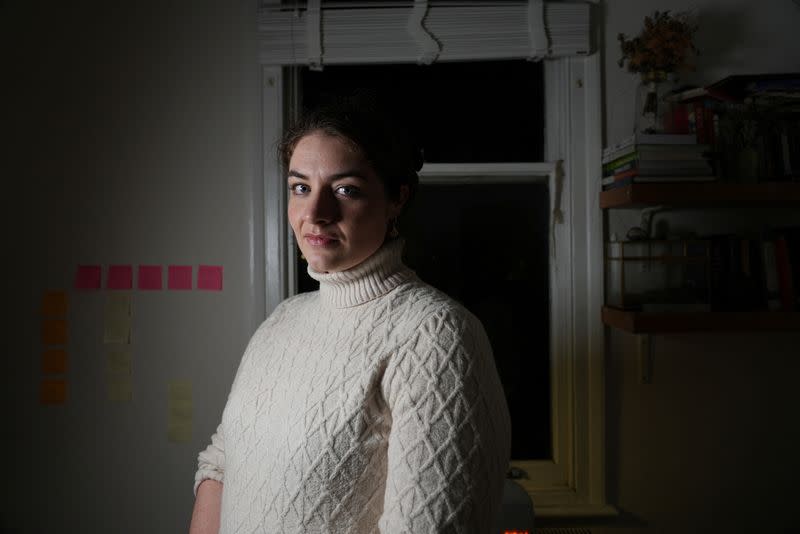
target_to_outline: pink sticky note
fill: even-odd
[[[139,265],[138,272],[138,288],[142,290],[162,290],[162,266],[158,265]]]
[[[76,273],[75,282],[75,289],[101,289],[101,266],[97,265],[79,265]]]
[[[223,266],[216,266],[200,265],[198,269],[198,273],[197,288],[203,290],[218,291],[222,291],[223,270]]]
[[[175,290],[192,290],[192,266],[169,265],[168,268],[168,289]]]
[[[107,289],[124,290],[128,290],[132,288],[132,280],[133,276],[132,271],[132,266],[128,265],[110,265],[108,270]]]

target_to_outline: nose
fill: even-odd
[[[329,224],[335,221],[338,216],[339,207],[334,194],[329,188],[319,188],[309,196],[305,208],[303,219],[307,222],[320,225]]]

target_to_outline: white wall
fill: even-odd
[[[264,314],[263,297],[258,82],[252,31],[255,2],[223,0],[119,3],[27,2],[3,2],[5,70],[0,90],[4,121],[3,159],[6,308],[13,317],[7,328],[4,447],[7,470],[0,530],[31,532],[179,532],[185,530],[192,506],[191,483],[196,455],[217,422],[244,344]],[[788,504],[796,495],[798,432],[792,407],[794,378],[798,373],[798,334],[658,337],[655,341],[654,384],[639,385],[633,338],[615,332],[610,340],[608,387],[609,495],[625,514],[605,526],[609,531],[658,532],[716,531],[745,524],[780,525],[790,518]],[[225,265],[225,290],[220,294],[134,295],[134,401],[128,406],[111,405],[104,398],[102,343],[96,343],[102,295],[74,295],[69,324],[78,333],[70,354],[68,406],[43,408],[37,404],[40,353],[38,303],[45,288],[70,288],[74,266],[83,263],[216,263]],[[606,140],[622,137],[631,125],[634,78],[617,67],[616,33],[636,33],[644,15],[657,8],[698,7],[701,23],[698,81],[711,81],[729,73],[800,70],[800,49],[794,39],[800,11],[790,0],[673,2],[611,0],[604,5]],[[169,444],[166,439],[166,381],[178,377],[191,379],[195,387],[194,435],[190,444]],[[624,217],[612,218],[612,227],[625,228]]]
[[[0,532],[181,532],[187,530],[193,502],[192,486],[197,454],[216,426],[244,346],[264,314],[262,191],[260,172],[258,70],[253,36],[255,1],[210,0],[198,2],[4,2],[0,10],[4,28],[3,128],[8,136],[3,145],[4,214],[10,245],[3,255],[9,284],[5,310],[16,318],[4,333],[7,338],[4,447],[5,477]],[[77,264],[210,264],[224,266],[223,292],[132,292],[133,400],[127,404],[106,401],[104,348],[102,342],[104,292],[78,293],[70,289]],[[68,401],[63,407],[38,405],[40,343],[38,307],[45,289],[69,289]],[[167,441],[167,383],[175,379],[191,380],[195,391],[192,442],[176,444]]]
[[[607,384],[608,492],[610,500],[620,508],[622,517],[608,522],[590,521],[594,532],[759,532],[798,524],[791,507],[800,495],[796,478],[800,465],[797,449],[800,443],[794,397],[800,364],[799,333],[736,333],[732,334],[653,336],[653,384],[641,384],[635,337],[611,330],[609,343]],[[800,47],[797,43],[797,30],[800,26],[800,7],[789,0],[709,0],[699,1],[609,0],[600,7],[604,12],[605,142],[613,142],[629,134],[633,120],[634,76],[618,66],[618,33],[638,34],[644,16],[658,9],[680,10],[694,8],[699,18],[697,71],[684,77],[685,83],[708,84],[730,74],[800,71]],[[666,216],[673,228],[713,229],[759,227],[762,214],[745,210],[728,214],[682,212]],[[622,234],[639,220],[637,211],[616,211],[609,214],[610,231]],[[797,213],[774,216],[800,225]]]

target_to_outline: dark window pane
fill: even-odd
[[[352,94],[356,89],[373,89],[394,104],[398,113],[410,122],[411,131],[424,150],[425,162],[537,162],[543,160],[544,135],[543,118],[543,77],[542,64],[519,60],[478,62],[438,63],[428,66],[409,65],[327,66],[321,71],[301,70],[302,106],[313,107],[330,95]]]
[[[491,341],[497,366],[505,389],[513,424],[512,457],[518,459],[551,459],[549,346],[548,191],[545,184],[472,184],[468,185],[423,185],[401,229],[406,239],[406,262],[422,279],[460,301],[481,320]]]

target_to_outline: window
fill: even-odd
[[[313,107],[330,95],[350,94],[357,89],[369,88],[382,95],[409,124],[415,139],[423,147],[425,163],[529,162],[543,161],[544,151],[543,64],[520,60],[440,63],[424,66],[400,64],[390,65],[331,66],[317,72],[304,67],[298,75],[303,107]]]
[[[297,73],[303,107],[315,107],[327,98],[369,89],[382,96],[409,124],[415,139],[420,143],[427,163],[457,163],[464,175],[449,181],[432,183],[423,173],[419,193],[402,222],[402,233],[406,239],[405,261],[421,278],[461,302],[481,319],[489,335],[511,412],[513,430],[512,457],[518,459],[543,459],[551,457],[550,408],[549,295],[548,256],[549,200],[547,183],[532,175],[512,183],[490,174],[467,182],[472,163],[542,161],[544,148],[542,64],[518,60],[512,61],[444,63],[427,66],[407,65],[333,66],[317,72],[304,67]],[[300,259],[296,266],[298,292],[317,290],[318,284],[306,274],[306,264]]]
[[[403,225],[402,234],[407,237],[406,262],[422,279],[460,301],[481,320],[491,341],[497,367],[506,395],[512,421],[512,459],[546,459],[551,457],[550,406],[549,296],[548,253],[549,200],[547,183],[533,177],[521,183],[508,183],[495,177],[483,177],[479,182],[423,183],[418,200]]]
[[[547,217],[547,233],[538,243],[547,247],[549,315],[548,328],[550,394],[548,443],[532,456],[513,463],[529,477],[518,482],[533,496],[538,515],[605,515],[614,511],[605,504],[604,490],[603,407],[603,328],[598,316],[602,302],[602,244],[600,211],[596,201],[600,187],[594,172],[600,156],[600,109],[599,58],[593,56],[542,61],[541,65],[545,106],[540,157],[510,156],[499,164],[493,155],[460,162],[456,153],[430,148],[426,150],[426,164],[421,174],[427,199],[457,195],[467,204],[479,196],[489,199],[504,187],[513,188],[529,198],[539,197],[539,209],[534,202],[531,211]],[[284,219],[286,197],[283,177],[271,147],[282,131],[287,109],[299,108],[302,91],[302,79],[277,65],[263,67],[264,174],[268,312],[295,286],[294,250],[290,245],[290,230]],[[475,108],[492,106],[492,100],[473,98]],[[428,280],[436,284],[435,273],[427,272]],[[477,181],[486,189],[475,195]],[[537,143],[520,143],[529,149]],[[410,221],[408,231],[414,231],[414,221]],[[368,59],[354,63],[376,63]],[[424,267],[418,267],[424,280]]]

